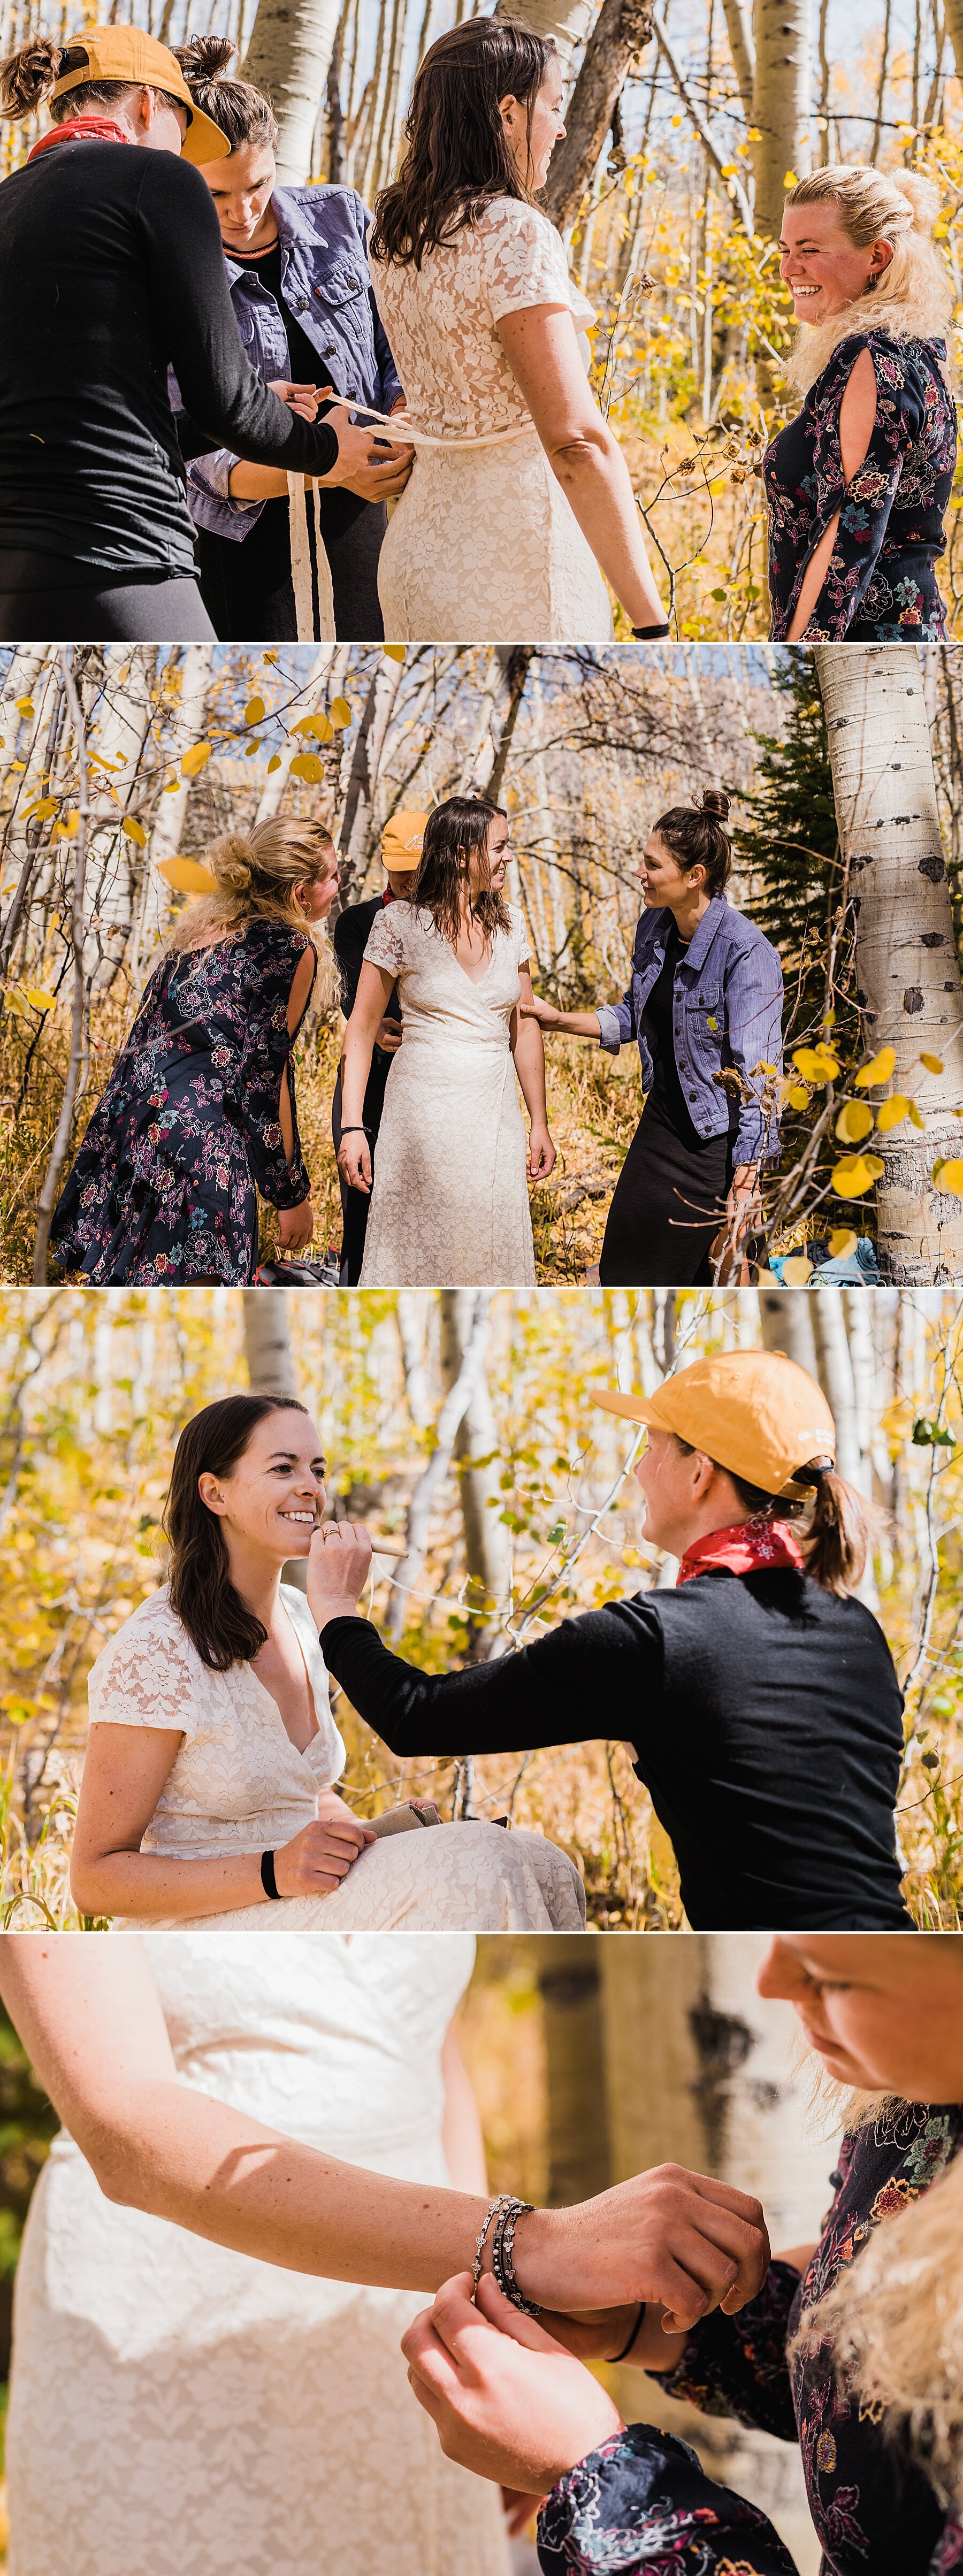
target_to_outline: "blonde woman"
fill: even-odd
[[[840,165],[819,170],[798,182],[786,199],[781,242],[781,273],[793,296],[796,320],[805,325],[786,371],[803,407],[770,444],[763,463],[768,513],[772,637],[781,640],[939,640],[946,636],[945,608],[937,586],[934,564],[945,548],[944,519],[951,493],[957,450],[957,416],[951,386],[947,336],[954,303],[951,281],[934,239],[938,192],[921,174]]]
[[[92,1119],[54,1215],[51,1255],[63,1269],[82,1269],[93,1285],[242,1284],[252,1277],[257,1255],[257,1191],[279,1211],[280,1244],[295,1252],[310,1244],[315,1220],[297,1125],[291,1049],[313,993],[319,961],[309,928],[326,917],[338,886],[336,856],[327,827],[313,820],[276,817],[225,837],[207,854],[216,889],[191,909],[149,983],[136,1020]]]
[[[761,1995],[791,1999],[846,2126],[831,2182],[834,2196],[818,2245],[793,2248],[772,2261],[761,2294],[731,2317],[715,2312],[685,2332],[666,2331],[666,2312],[655,2303],[639,2309],[632,2341],[632,2310],[614,2309],[596,2326],[551,2317],[552,2335],[505,2303],[489,2280],[479,2290],[480,2319],[467,2306],[465,2275],[451,2280],[402,2341],[414,2389],[436,2421],[446,2455],[481,2474],[545,2496],[539,2531],[542,2576],[595,2576],[603,2568],[638,2576],[795,2576],[794,2562],[760,2509],[708,2477],[687,2445],[643,2422],[626,2425],[608,2394],[571,2355],[618,2355],[659,2378],[670,2395],[800,2444],[810,2512],[822,2549],[822,2576],[948,2576],[963,2565],[963,1936],[813,1935],[776,1938],[757,1978]],[[516,2278],[526,2293],[523,2217],[514,2244]]]

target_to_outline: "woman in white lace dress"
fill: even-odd
[[[584,1894],[572,1861],[545,1837],[479,1821],[423,1827],[420,1812],[405,1819],[414,1829],[383,1835],[360,1823],[334,1787],[346,1754],[330,1711],[327,1677],[316,1630],[301,1592],[280,1582],[284,1562],[306,1557],[326,1507],[319,1434],[303,1406],[266,1396],[237,1395],[208,1406],[182,1430],[175,1454],[167,1514],[171,1581],[140,1605],[102,1651],[89,1677],[91,1723],[72,1854],[71,1887],[82,1914],[113,1918],[116,1928],[194,1929],[215,1919],[230,1931],[451,1929],[540,1930],[585,1928]]]
[[[378,565],[385,633],[392,638],[437,641],[606,640],[613,630],[604,574],[638,635],[667,634],[626,465],[586,381],[592,308],[570,279],[562,237],[532,199],[544,184],[554,144],[563,136],[561,64],[551,45],[512,20],[482,15],[452,30],[431,46],[417,73],[407,125],[409,147],[397,181],[378,198],[369,252],[375,298],[405,391],[416,455],[412,476],[394,511]]]
[[[502,896],[510,851],[506,815],[483,796],[448,799],[427,817],[420,867],[410,902],[393,902],[375,916],[344,1045],[339,1168],[348,1187],[372,1193],[360,1285],[533,1285],[536,1277],[527,1181],[548,1177],[556,1159],[546,1120],[544,1044],[531,1045],[529,1033],[538,1022],[521,1017],[519,1000],[532,1000],[528,936],[522,913]],[[404,1033],[387,1078],[374,1177],[362,1110],[377,1031],[397,989]],[[532,1117],[528,1162],[516,1077]]]

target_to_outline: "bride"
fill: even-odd
[[[369,256],[376,302],[407,398],[416,462],[381,549],[378,579],[386,634],[393,638],[451,642],[607,640],[613,629],[604,573],[637,635],[669,632],[648,563],[627,466],[587,384],[589,304],[572,283],[560,234],[533,200],[545,181],[553,147],[563,137],[561,64],[552,46],[511,18],[481,16],[453,29],[431,46],[417,72],[407,124],[408,150],[398,178],[377,200]]]
[[[517,1073],[532,1120],[527,1172],[532,1181],[549,1176],[556,1157],[547,1124],[544,1047],[536,1019],[521,1017],[519,1003],[532,1003],[528,932],[521,911],[505,903],[502,892],[510,853],[505,813],[482,796],[450,798],[427,817],[421,862],[410,901],[395,901],[376,914],[344,1043],[340,1169],[348,1188],[372,1193],[360,1286],[433,1285],[534,1285],[536,1274],[526,1179],[525,1137],[514,1077]],[[397,986],[404,1032],[387,1077],[374,1182],[363,1107],[375,1040]]]
[[[284,1562],[307,1557],[326,1505],[319,1435],[305,1408],[291,1400],[242,1393],[209,1405],[183,1428],[175,1452],[167,1509],[171,1580],[141,1604],[99,1655],[89,1678],[91,1722],[72,1853],[71,1887],[81,1914],[114,1918],[116,1927],[196,1928],[215,1919],[229,1930],[583,1930],[585,1895],[572,1861],[543,1836],[475,1821],[422,1829],[432,1811],[404,1812],[411,1829],[383,1834],[359,1822],[335,1788],[346,1752],[330,1711],[327,1676],[315,1628],[301,1591],[280,1582]]]
[[[36,2073],[63,2121],[32,2198],[17,2275],[7,2452],[13,2576],[260,2576],[510,2576],[501,2512],[491,2488],[445,2461],[407,2386],[398,2340],[423,2296],[471,2259],[485,2222],[487,2186],[477,2112],[451,2024],[472,1969],[471,1938],[293,1938],[274,1944],[208,1932],[171,1939],[152,1933],[118,1942],[8,1935],[0,1944],[0,1990]],[[664,2165],[576,2207],[529,2212],[517,2264],[528,2297],[582,2310],[652,2298],[694,2320],[722,2300],[729,2312],[759,2291],[769,2251],[759,2203],[723,2184]],[[634,2317],[631,2303],[615,2316],[608,2350],[617,2352]],[[522,2522],[536,2499],[511,2499]]]

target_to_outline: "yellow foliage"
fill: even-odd
[[[181,775],[188,778],[196,777],[212,755],[212,745],[208,740],[197,744],[184,753],[181,763]]]
[[[932,1179],[935,1188],[942,1192],[963,1196],[963,1158],[938,1159],[932,1167]]]
[[[245,707],[244,716],[245,723],[251,726],[259,725],[264,718],[266,712],[265,701],[260,695],[253,695]]]
[[[147,843],[147,834],[142,824],[136,818],[126,817],[122,824],[122,831],[125,836],[138,847],[145,848]]]
[[[879,1106],[876,1120],[878,1131],[887,1132],[901,1124],[911,1115],[913,1105],[906,1096],[897,1093],[892,1095]]]
[[[802,1047],[793,1051],[792,1060],[797,1069],[808,1081],[824,1084],[832,1081],[838,1076],[840,1069],[839,1061],[827,1045],[820,1043],[816,1048]]]
[[[944,1069],[943,1059],[930,1052],[921,1052],[919,1060],[927,1070],[935,1074],[941,1074]]]
[[[343,729],[351,723],[351,709],[344,697],[339,695],[335,697],[330,709],[330,720],[333,727],[337,729]]]
[[[889,1080],[895,1068],[896,1057],[894,1048],[886,1047],[864,1065],[856,1074],[855,1081],[856,1086],[865,1088],[874,1087]]]
[[[176,856],[158,863],[157,872],[169,885],[181,892],[209,893],[214,890],[215,880],[211,871],[192,858],[181,856]]]
[[[830,1254],[833,1259],[842,1260],[849,1259],[856,1250],[858,1239],[856,1231],[851,1228],[833,1228],[830,1234],[829,1242]]]
[[[317,784],[324,780],[324,765],[316,753],[304,753],[296,756],[290,763],[290,775],[311,784]]]
[[[857,1145],[872,1131],[874,1122],[873,1113],[866,1103],[845,1102],[835,1122],[835,1133],[841,1142],[848,1145]]]
[[[875,1158],[854,1154],[843,1157],[830,1174],[832,1189],[842,1198],[855,1198],[863,1195],[872,1186],[875,1176],[871,1164]]]

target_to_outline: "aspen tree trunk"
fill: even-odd
[[[590,35],[591,11],[580,5],[565,7],[564,0],[499,1],[495,14],[521,18],[533,31],[554,42],[566,63],[577,45],[587,38],[582,64],[565,114],[566,136],[553,155],[544,192],[545,210],[561,232],[572,224],[602,153],[630,62],[651,41],[653,0],[604,0]]]
[[[135,646],[120,674],[115,677],[112,655],[105,658],[105,684],[101,698],[95,750],[110,767],[108,773],[118,805],[109,807],[102,790],[97,794],[98,818],[92,817],[88,863],[89,911],[97,916],[98,932],[90,940],[91,991],[95,996],[110,990],[128,948],[145,874],[145,856],[120,831],[123,809],[140,821],[140,803],[145,800],[141,774],[147,737],[156,708],[157,647]]]
[[[379,796],[380,773],[387,732],[402,676],[402,665],[382,657],[371,682],[362,720],[356,737],[340,834],[342,873],[340,906],[355,900],[365,877],[376,834],[382,821]]]
[[[553,44],[567,68],[575,51],[588,40],[595,13],[593,0],[559,0],[526,0],[524,7],[516,7],[508,0],[503,7],[500,0],[492,14],[522,19],[532,32]]]
[[[302,738],[291,735],[281,753],[279,768],[266,777],[254,820],[261,822],[271,818],[278,812],[285,787],[288,781],[291,761],[296,755]],[[335,653],[335,647],[328,642],[320,646],[313,661],[309,683],[298,699],[298,715],[316,713],[324,696],[329,673]]]
[[[754,33],[756,57],[752,120],[762,139],[752,147],[755,230],[766,238],[777,241],[781,225],[787,171],[803,176],[812,165],[809,138],[811,65],[810,0],[756,0]]]
[[[311,151],[319,105],[325,92],[327,72],[339,20],[339,0],[259,0],[245,60],[238,75],[269,95],[279,129],[277,152],[278,178],[284,185],[303,185],[310,177]]]
[[[723,0],[725,23],[742,106],[748,125],[753,122],[756,58],[750,16],[743,4],[743,0]]]
[[[816,1358],[810,1310],[811,1300],[803,1290],[778,1288],[761,1289],[757,1291],[762,1346],[771,1351],[780,1351],[812,1375],[816,1376]]]
[[[953,1111],[963,1111],[963,1003],[919,656],[903,644],[857,648],[843,644],[814,647],[824,702],[841,848],[848,859],[856,919],[856,972],[867,1050],[896,1049],[895,1088],[918,1102],[926,1123],[921,1131],[908,1122],[869,1140],[885,1164],[876,1199],[880,1266],[888,1280],[904,1285],[942,1284],[963,1277],[963,1200],[932,1186],[933,1163],[963,1152],[963,1127]],[[943,1062],[942,1074],[927,1073],[918,1060],[924,1050]]]
[[[153,966],[153,951],[160,940],[162,923],[170,908],[170,889],[157,872],[160,863],[178,855],[182,848],[192,781],[178,774],[184,753],[203,737],[207,689],[212,681],[210,647],[194,644],[185,648],[180,673],[180,692],[171,730],[169,748],[170,761],[179,778],[175,788],[158,793],[150,835],[149,862],[144,875],[131,944],[129,967],[133,984],[138,985],[143,960]]]
[[[533,1936],[529,1943],[542,2002],[546,2073],[548,2166],[547,2202],[551,2207],[569,2206],[607,2189],[612,2182],[606,2101],[601,1976],[596,1944],[578,1935]]]
[[[791,2072],[796,2023],[790,2006],[759,2001],[753,1979],[767,1946],[764,1936],[735,1934],[723,1938],[691,1935],[684,1940],[606,1939],[600,1948],[607,2107],[613,2183],[661,2162],[676,2162],[755,2194],[763,2201],[774,2248],[816,2240],[827,2201],[827,2177],[834,2160],[833,2145],[812,2135],[805,2117],[805,2080]],[[620,2374],[619,2397],[628,2419],[656,2421],[695,2445],[711,2475],[734,2486],[767,2511],[802,2576],[816,2576],[821,2558],[807,2510],[798,2453],[768,2435],[698,2414],[662,2396],[658,2383],[627,2369]]]
[[[508,1596],[511,1560],[509,1533],[499,1514],[502,1500],[499,1478],[498,1434],[483,1356],[453,1443],[465,1537],[466,1568],[470,1581],[469,1605],[485,1596],[473,1619],[473,1651],[477,1660],[485,1660],[493,1645],[492,1608],[502,1609]],[[461,1289],[440,1291],[440,1356],[442,1385],[446,1393],[454,1386],[462,1368],[479,1292]]]
[[[289,1331],[289,1301],[291,1292],[282,1288],[251,1288],[242,1289],[245,1352],[251,1392],[297,1398],[298,1390]]]

